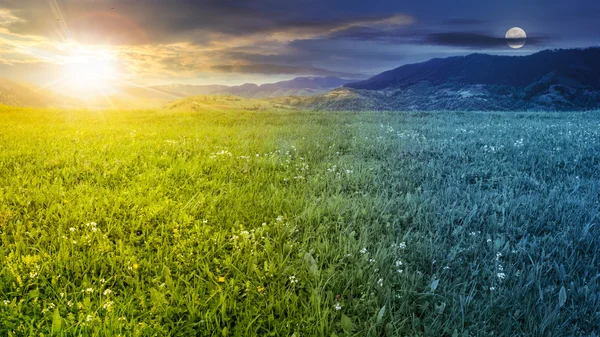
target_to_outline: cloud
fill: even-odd
[[[506,48],[507,43],[507,39],[504,37],[493,36],[488,34],[475,32],[450,32],[446,33],[434,33],[428,34],[421,39],[418,43],[440,46],[461,47],[477,49],[485,49]],[[538,46],[546,44],[546,38],[537,36],[528,36],[525,43],[530,46]],[[515,42],[521,41],[523,39],[516,39]]]
[[[236,37],[262,34],[277,39],[288,40],[323,34],[359,25],[406,25],[415,22],[412,17],[400,14],[370,15],[357,14],[338,17],[312,18],[301,15],[304,6],[302,1],[286,1],[284,8],[280,8],[268,0],[255,0],[251,2],[245,2],[229,0],[175,0],[171,1],[159,0],[145,0],[142,6],[139,1],[105,0],[81,0],[60,2],[63,6],[58,6],[57,0],[0,0],[0,7],[19,20],[11,21],[8,27],[12,33],[43,36],[53,35],[57,38],[73,38],[80,42],[91,43],[109,43],[114,45],[161,44],[184,42],[192,42],[200,44],[211,42],[211,35]]]

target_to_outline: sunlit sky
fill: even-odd
[[[51,87],[62,86],[64,90],[87,89],[107,89],[115,84],[107,81],[90,81],[99,76],[122,83],[164,84],[173,83],[200,84],[240,84],[248,82],[262,83],[302,76],[335,76],[354,79],[361,79],[401,65],[429,59],[478,52],[521,55],[543,49],[598,46],[600,42],[600,4],[597,0],[567,1],[533,1],[515,0],[493,1],[469,0],[446,1],[352,0],[197,0],[0,0],[0,77]],[[511,50],[502,38],[507,30],[515,26],[523,28],[528,34],[527,44],[523,49]]]

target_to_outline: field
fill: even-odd
[[[600,227],[600,115],[596,113],[342,113],[260,109],[99,111],[65,111],[2,108],[0,115],[0,336],[573,336],[595,336],[600,328]]]

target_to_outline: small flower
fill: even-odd
[[[398,246],[398,248],[402,250],[406,249],[406,247],[407,247],[405,242],[401,242]]]
[[[225,281],[225,277],[223,276],[219,276],[218,278],[218,282],[220,283],[224,283]]]
[[[133,269],[135,270],[139,269],[139,264],[138,263],[134,263],[133,265]]]
[[[69,231],[73,232],[77,230],[73,227],[71,227],[70,226]]]
[[[10,301],[8,300],[3,300],[3,304],[6,306],[8,306],[10,303]]]
[[[375,263],[376,262],[375,259],[369,259],[370,264],[371,263]]]
[[[492,286],[490,287],[489,288],[490,291],[495,291],[496,289],[496,288]]]
[[[65,294],[61,292],[60,295],[61,298],[65,296]]]
[[[120,317],[119,316],[118,321],[125,321],[126,319],[126,317]]]
[[[401,274],[402,272],[403,274],[403,270],[402,269],[398,269],[397,272]]]
[[[106,302],[103,306],[103,307],[105,310],[109,310],[112,306],[114,303],[113,301],[110,301]]]
[[[99,280],[101,284],[102,282],[102,284],[106,283],[106,280],[103,278]]]
[[[358,252],[362,254],[363,254],[367,253],[367,249],[365,248],[362,249]]]
[[[92,321],[93,317],[92,315],[87,315],[86,318],[87,323],[88,322]]]
[[[92,290],[94,289],[90,287],[90,288],[85,289],[85,292],[89,293],[93,293],[94,290]]]
[[[108,296],[113,292],[109,289],[106,289],[107,290],[104,290],[103,294],[104,296]]]
[[[259,287],[258,285],[257,290],[259,293],[263,293],[265,289],[264,287],[260,286]]]
[[[443,266],[443,270],[448,270],[451,268],[449,266],[445,266],[444,268]]]
[[[32,270],[29,274],[30,278],[33,279],[37,277],[38,275],[39,274],[33,271]]]
[[[378,286],[382,287],[383,285],[383,278],[380,278],[377,282]]]
[[[334,309],[338,311],[342,309],[342,307],[340,303],[338,302],[337,301],[334,305]]]
[[[403,265],[403,262],[400,260],[398,260],[395,262],[395,266],[398,267],[399,267]]]
[[[284,217],[280,215],[276,218],[277,223],[278,222],[282,222],[284,219]]]
[[[502,272],[498,273],[497,272],[497,277],[502,280],[504,280],[506,276],[506,274]]]
[[[491,243],[493,241],[491,239],[487,239],[486,241],[487,243]]]
[[[72,307],[73,305],[72,301],[68,301],[67,304],[69,307]]]
[[[298,283],[298,279],[294,276],[291,276],[289,277],[290,283],[294,284]]]

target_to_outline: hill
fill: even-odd
[[[346,99],[339,100],[339,93],[334,95],[323,95],[294,103],[301,106],[324,109],[360,110],[365,107],[373,107],[377,110],[550,110],[587,110],[600,108],[600,47],[587,49],[548,50],[525,56],[503,56],[479,54],[430,60],[422,63],[406,65],[380,74],[363,81],[346,84],[343,90]]]
[[[229,112],[252,111],[264,111],[287,110],[291,107],[273,101],[247,98],[228,95],[198,95],[167,102],[161,108],[162,111],[184,111],[188,112],[192,111],[201,112]]]
[[[237,86],[209,85],[167,85],[150,87],[150,90],[157,90],[161,92],[182,97],[197,95],[233,95],[250,98],[271,98],[285,96],[306,96],[324,93],[335,88],[339,87],[352,81],[334,77],[299,77],[291,80],[265,84],[260,85],[249,83]]]
[[[10,106],[33,107],[40,107],[61,106],[74,104],[76,100],[65,97],[45,89],[39,88],[27,83],[19,83],[0,78],[0,104]]]

